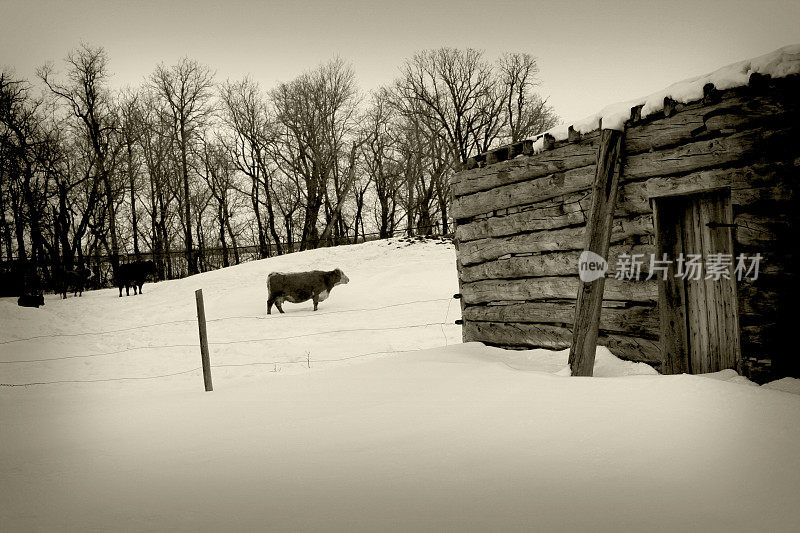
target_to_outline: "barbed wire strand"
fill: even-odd
[[[187,319],[147,324],[143,325],[104,331],[60,334],[40,335],[25,338],[0,341],[0,345],[5,345],[15,343],[48,338],[73,337],[101,335],[131,331],[165,325],[172,325],[182,323],[195,323],[197,318]],[[373,311],[409,305],[442,301],[451,298],[438,298],[433,299],[405,302],[370,308],[348,309],[318,313],[310,313],[299,315],[290,315],[282,318],[305,318],[345,313]],[[259,315],[241,315],[209,319],[205,322],[216,322],[228,320],[243,319],[267,319],[267,317]]]
[[[443,324],[440,322],[432,322],[420,324],[389,327],[369,328],[356,328],[304,333],[303,334],[279,337],[273,337],[241,340],[209,342],[208,345],[226,345],[241,344],[279,340],[284,340],[337,333],[343,333],[363,331],[382,331],[406,329],[433,326]]]
[[[255,366],[282,365],[296,364],[319,363],[338,362],[360,358],[375,355],[416,352],[425,350],[430,348],[419,348],[408,350],[386,350],[354,355],[340,358],[322,359],[309,359],[298,361],[274,361],[242,363],[230,363],[211,365],[211,368],[221,368]],[[110,378],[104,378],[89,380],[61,380],[12,384],[0,383],[1,387],[24,387],[42,385],[72,383],[85,383],[108,382],[130,380],[141,380],[165,378],[200,371],[200,367],[188,370],[174,373],[151,376],[141,376]]]
[[[318,312],[313,311],[303,314],[294,314],[281,316],[280,320],[294,318],[305,318],[323,316],[327,315],[380,310],[397,307],[415,304],[435,302],[443,301],[452,299],[452,296],[447,298],[441,298],[391,304],[379,307],[355,309],[345,309],[336,311]],[[265,320],[270,317],[259,315],[244,315],[242,316],[223,317],[214,319],[209,319],[205,322],[213,322],[234,319],[254,319]]]
[[[151,349],[174,348],[196,348],[199,344],[172,344],[168,345],[153,345],[134,347],[108,352],[36,359],[0,361],[0,364],[9,364],[32,363],[49,362],[62,360],[90,358],[116,355],[133,351]],[[365,331],[378,331],[404,329],[430,326],[437,325],[444,325],[445,323],[434,322],[434,323],[377,328],[356,328],[328,331],[306,333],[298,335],[283,337],[227,341],[209,342],[209,345],[227,345],[290,339],[334,333]],[[444,340],[447,342],[446,335]]]
[[[149,349],[176,348],[196,348],[200,345],[196,343],[197,344],[183,344],[161,345],[152,345],[128,348],[116,351],[90,354],[75,355],[49,358],[22,360],[0,361],[0,364],[25,363],[34,363],[73,359],[100,357],[120,354],[133,351]]]
[[[445,346],[449,345],[448,341],[447,336],[444,330],[444,326],[447,322],[453,298],[452,297],[448,303],[448,304],[446,312],[442,323],[440,326],[441,331],[445,341]]]
[[[59,384],[70,383],[86,383],[109,382],[131,380],[140,380],[157,379],[181,375],[202,370],[198,367],[193,369],[174,373],[151,376],[138,376],[109,378],[105,378],[86,380],[58,380],[52,381],[34,382],[15,384],[0,383],[0,387],[25,387],[39,385]]]
[[[230,363],[211,365],[211,368],[243,367],[250,366],[262,366],[299,364],[306,365],[308,362],[315,363],[338,362],[365,357],[373,355],[404,353],[410,353],[425,350],[430,348],[417,348],[419,349],[401,350],[386,350],[348,356],[340,358],[324,359],[306,359],[295,361],[264,361],[244,363]]]
[[[41,335],[19,339],[13,339],[4,341],[0,341],[0,345],[5,345],[14,343],[47,338],[74,337],[97,335],[102,335],[130,331],[164,325],[171,325],[188,322],[196,322],[196,319],[185,319],[183,320],[179,320],[157,323],[147,324],[145,325],[98,332],[89,332],[73,333],[57,334]]]

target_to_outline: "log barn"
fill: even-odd
[[[621,358],[649,363],[662,373],[702,373],[732,368],[758,382],[798,374],[800,357],[794,345],[798,284],[797,276],[800,157],[800,44],[673,85],[648,97],[610,106],[593,117],[469,159],[453,177],[451,184],[464,339],[509,348],[569,349],[573,376],[581,352],[591,352],[590,365],[596,344],[605,346]],[[606,259],[606,275],[586,283],[578,274],[579,257],[587,249]],[[687,275],[689,258],[700,258],[701,275]]]

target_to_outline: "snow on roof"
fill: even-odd
[[[754,58],[737,62],[721,68],[711,73],[687,79],[673,84],[648,96],[617,103],[607,106],[598,112],[579,121],[571,123],[564,123],[538,135],[533,146],[534,152],[541,152],[544,146],[544,137],[547,133],[557,141],[567,139],[570,125],[576,132],[585,133],[596,130],[600,127],[601,119],[603,129],[623,130],[625,122],[630,118],[632,107],[642,106],[641,113],[642,118],[663,110],[665,97],[677,102],[686,103],[698,100],[704,96],[703,87],[711,82],[718,91],[747,85],[751,74],[756,73],[778,78],[800,73],[800,43],[784,47],[767,54]]]

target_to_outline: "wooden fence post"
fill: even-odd
[[[205,388],[205,391],[213,391],[208,343],[202,289],[195,290],[200,342],[202,365]]]
[[[623,131],[604,129],[601,133],[598,151],[590,217],[586,225],[587,241],[586,250],[593,252],[607,261],[621,169],[620,157],[622,149]],[[605,275],[595,280],[590,282],[581,282],[577,295],[575,320],[569,358],[572,376],[592,376],[605,281]]]

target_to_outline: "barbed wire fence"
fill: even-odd
[[[442,320],[422,323],[380,327],[360,327],[315,331],[299,334],[238,339],[225,341],[207,341],[207,347],[252,344],[263,344],[280,341],[345,333],[388,331],[434,327],[440,327],[445,346],[449,343],[444,326],[454,324],[453,320],[448,322],[452,301],[461,295],[454,295],[453,297],[418,300],[367,308],[349,309],[297,315],[281,315],[273,320],[307,319],[331,315],[372,312],[406,306],[449,301]],[[164,321],[123,328],[69,333],[40,335],[0,341],[0,345],[20,344],[38,340],[98,336],[138,331],[156,327],[192,323],[204,324],[247,320],[259,321],[270,320],[268,316],[250,315],[224,316],[205,320],[201,315],[198,303],[198,318]],[[101,358],[121,355],[144,350],[195,349],[202,348],[203,336],[202,332],[198,343],[149,344],[105,352],[30,359],[17,359],[0,361],[0,374],[7,365],[22,365],[67,360]],[[411,353],[427,348],[383,350],[330,358],[312,359],[308,351],[304,360],[263,360],[240,363],[220,363],[208,365],[208,370],[216,368],[231,368],[286,365],[309,365],[313,363],[326,363],[339,362],[379,355]],[[146,376],[123,376],[88,379],[63,379],[8,383],[0,382],[0,387],[29,387],[58,384],[114,382],[159,379],[194,373],[203,370],[203,365],[180,371]],[[203,379],[210,385],[210,374]]]

